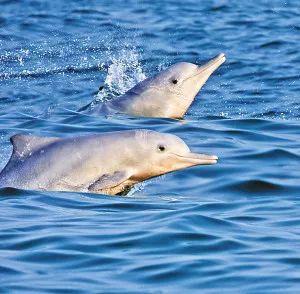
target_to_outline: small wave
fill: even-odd
[[[284,190],[284,187],[281,185],[273,183],[272,182],[258,179],[253,179],[251,180],[245,180],[237,182],[231,185],[230,189],[241,191],[253,193],[269,193],[278,192]]]
[[[273,149],[263,152],[255,152],[251,154],[239,156],[237,157],[240,157],[244,159],[266,160],[272,160],[275,158],[278,163],[280,159],[285,162],[288,160],[297,161],[299,161],[300,159],[300,155],[290,151],[278,148],[277,149]]]
[[[210,9],[210,11],[214,11],[212,12],[219,11],[224,11],[228,6],[224,4],[217,4],[213,5]]]
[[[7,79],[15,79],[34,78],[39,78],[47,76],[56,75],[61,74],[59,75],[78,73],[83,73],[94,72],[99,71],[99,65],[95,65],[87,67],[83,67],[71,66],[72,65],[60,68],[49,69],[43,68],[32,70],[23,70],[22,72],[8,73],[0,73],[0,79],[6,80]]]
[[[14,196],[18,196],[31,195],[36,192],[21,190],[23,189],[19,189],[8,187],[4,188],[0,188],[0,197]]]
[[[279,40],[274,40],[276,41],[267,42],[260,45],[259,48],[277,48],[285,44],[284,42]]]

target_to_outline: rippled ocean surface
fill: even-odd
[[[75,193],[57,193],[0,189],[0,293],[254,293],[299,293],[300,289],[300,82],[300,1],[172,1],[86,1],[0,0],[0,169],[6,164],[11,152],[9,137],[17,133],[27,133],[50,136],[65,136],[139,128],[145,128],[172,133],[181,137],[197,152],[217,154],[220,159],[217,165],[194,167],[147,181],[137,186],[125,197]],[[113,99],[141,80],[178,61],[203,62],[221,52],[225,52],[227,60],[205,85],[184,120],[138,118],[125,116],[96,117],[78,113],[77,110],[91,101],[99,103],[106,99]],[[102,84],[105,89],[97,95],[97,90]]]

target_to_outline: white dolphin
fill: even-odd
[[[213,164],[217,163],[217,156],[192,153],[184,141],[175,135],[146,130],[134,130],[90,135],[71,138],[41,137],[20,134],[12,137],[13,153],[7,165],[0,174],[0,187],[10,187],[34,190],[91,192],[109,194],[117,194],[128,191],[132,185],[147,179],[181,169],[196,165]]]
[[[94,114],[104,114],[123,113],[138,116],[155,117],[178,118],[183,117],[194,100],[195,97],[210,76],[219,66],[225,62],[225,55],[222,53],[201,66],[186,62],[179,62],[160,72],[153,77],[148,78],[139,83],[122,95],[112,100],[94,105],[90,104],[82,109],[84,112]]]

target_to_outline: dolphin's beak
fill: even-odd
[[[137,174],[130,179],[136,179],[140,181],[143,179],[145,179],[164,174],[168,173],[187,168],[198,165],[211,165],[217,163],[218,157],[214,155],[199,154],[199,153],[188,152],[184,154],[169,153],[165,158],[161,159],[158,165],[161,168],[153,173],[143,173]]]
[[[217,163],[218,157],[214,155],[210,155],[195,153],[190,152],[186,155],[182,156],[183,155],[177,155],[176,153],[176,157],[182,162],[193,165],[202,165],[213,164]]]
[[[172,165],[172,170],[176,170],[185,168],[197,165],[207,165],[216,164],[218,159],[218,157],[214,155],[199,154],[197,153],[188,152],[188,153],[184,155],[172,154],[172,158],[171,160],[173,164]]]
[[[184,99],[185,103],[187,100],[190,102],[185,104],[184,108],[184,112],[182,114],[183,116],[186,111],[190,105],[197,94],[208,79],[212,74],[215,71],[224,63],[226,59],[224,54],[222,53],[212,59],[205,64],[200,66],[197,66],[195,71],[192,76],[191,76],[186,79],[185,88],[186,92],[190,94],[189,95],[190,99],[185,100]]]
[[[197,75],[202,73],[205,76],[207,76],[207,78],[221,65],[225,62],[226,58],[224,53],[222,53],[218,55],[205,64],[201,66],[198,67],[197,71]]]

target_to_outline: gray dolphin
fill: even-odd
[[[38,190],[65,191],[93,192],[113,195],[128,191],[131,186],[146,179],[150,178],[195,165],[213,164],[217,162],[217,156],[192,153],[184,141],[175,135],[146,130],[134,130],[130,131],[114,132],[69,138],[47,137],[41,137],[19,134],[10,138],[13,145],[13,153],[8,163],[0,174],[0,187],[11,187],[23,189]]]
[[[177,63],[162,71],[153,77],[148,78],[134,86],[123,95],[113,100],[93,105],[93,103],[81,109],[87,113],[98,114],[104,114],[123,113],[138,116],[175,118],[183,117],[197,94],[210,76],[221,64],[225,62],[225,55],[222,53],[217,56],[205,64],[201,66],[191,63],[183,62]]]

